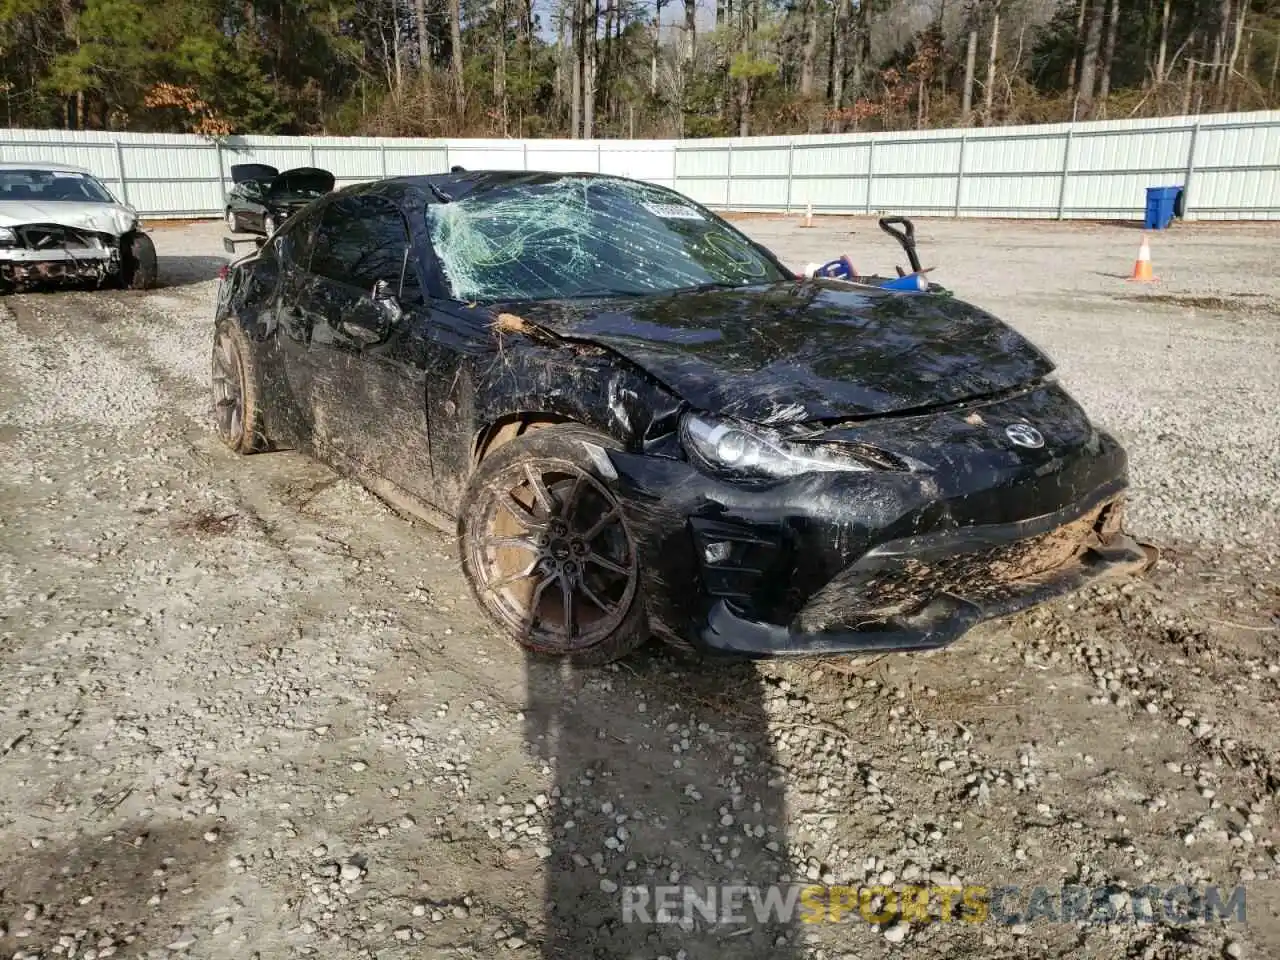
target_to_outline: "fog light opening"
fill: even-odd
[[[710,541],[704,548],[704,559],[709,564],[717,564],[725,562],[730,558],[732,551],[732,543],[725,541]]]

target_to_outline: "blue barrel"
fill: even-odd
[[[1146,191],[1146,207],[1144,228],[1151,230],[1162,230],[1167,228],[1172,221],[1177,210],[1177,202],[1183,188],[1179,186],[1166,186],[1164,187],[1149,187]]]

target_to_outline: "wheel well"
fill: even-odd
[[[472,443],[471,462],[473,467],[490,454],[504,444],[532,430],[563,423],[577,422],[566,417],[544,412],[521,412],[500,418],[479,431]]]

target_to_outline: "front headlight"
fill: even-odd
[[[758,426],[735,423],[690,413],[683,418],[681,434],[685,449],[710,472],[731,474],[737,477],[785,479],[813,472],[865,472],[877,469],[901,469],[892,457],[843,444],[826,446],[821,444],[790,442],[774,431]]]
[[[16,234],[12,229],[5,227],[0,227],[0,247],[10,247],[17,244],[17,238]]]

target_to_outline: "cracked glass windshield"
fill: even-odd
[[[708,286],[742,286],[780,281],[788,277],[738,233],[708,217],[681,195],[661,188],[605,178],[571,177],[550,180],[520,180],[498,185],[448,203],[432,204],[427,211],[433,245],[455,298],[467,301],[530,300],[657,293]]]

